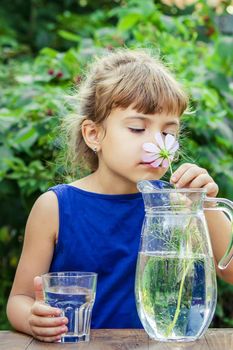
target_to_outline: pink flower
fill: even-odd
[[[142,157],[143,162],[146,163],[150,164],[151,166],[155,168],[160,166],[166,168],[168,167],[170,162],[173,160],[175,153],[179,148],[179,144],[175,137],[170,134],[166,134],[165,139],[159,131],[155,135],[156,144],[154,143],[144,143],[142,147],[145,152],[146,150],[146,154]]]

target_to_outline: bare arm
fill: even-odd
[[[231,224],[224,213],[216,211],[212,212],[207,210],[205,213],[209,230],[214,256],[217,262],[218,263],[224,255],[226,251],[231,238]],[[218,276],[227,282],[233,284],[233,262],[231,262],[226,269],[222,270],[219,269],[216,263],[216,269]]]
[[[56,195],[52,192],[47,192],[38,198],[33,207],[29,216],[26,227],[24,243],[22,252],[17,269],[11,292],[8,300],[7,309],[7,315],[10,322],[14,328],[22,332],[32,335],[40,340],[51,341],[58,340],[60,334],[67,330],[64,325],[68,322],[61,317],[50,317],[59,315],[59,310],[43,304],[43,297],[41,280],[38,276],[44,273],[48,272],[52,258],[58,229],[58,207]]]

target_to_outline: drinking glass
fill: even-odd
[[[61,340],[62,343],[71,342],[87,342],[90,338],[90,330],[92,309],[95,299],[97,279],[97,274],[92,272],[53,272],[42,275],[42,279],[45,302],[51,306],[56,307],[62,310],[61,316],[67,317],[69,321],[67,325],[68,329],[68,332],[62,335]]]

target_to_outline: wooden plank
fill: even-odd
[[[108,329],[104,330],[97,330],[93,331],[93,335],[92,338],[95,344],[99,346],[98,350],[112,349],[116,350],[121,349],[121,350],[126,349],[148,350],[148,346],[149,338],[146,332],[142,329]],[[94,344],[92,343],[90,345]],[[92,345],[91,347],[92,350]]]
[[[209,349],[214,350],[233,350],[233,329],[217,329],[209,328],[205,336],[206,341],[209,345]]]
[[[193,342],[158,342],[154,340],[150,339],[149,344],[149,350],[210,350],[210,349],[206,340],[204,337],[202,337],[198,340]],[[218,349],[221,350],[223,349]]]
[[[125,350],[131,349],[144,350],[148,350],[148,337],[144,330],[138,330],[134,329],[130,330],[126,329],[103,329],[99,330],[91,330],[91,339],[89,343],[80,343],[77,345],[77,343],[70,344],[44,343],[34,340],[26,350],[58,350],[58,347],[62,346],[62,350],[77,350],[78,345],[78,350],[88,349],[89,350]]]
[[[158,342],[151,340],[149,342],[149,349],[152,350],[233,350],[233,329],[212,329],[210,328],[205,335],[198,340],[194,342],[190,342],[184,343],[185,342],[175,343],[174,342],[168,343],[164,343]]]
[[[27,348],[33,340],[33,338],[27,335],[21,333],[9,331],[1,331],[0,334],[0,350],[23,350]]]
[[[6,331],[0,331],[0,350],[78,350],[128,350],[132,349],[143,350],[219,350],[233,350],[233,328],[229,329],[209,329],[205,335],[200,339],[198,341],[185,343],[169,343],[157,342],[151,339],[150,340],[144,330],[128,329],[111,329],[91,330],[91,341],[88,343],[61,344],[57,343],[46,343],[34,340],[32,337],[16,332]]]

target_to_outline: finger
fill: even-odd
[[[40,276],[36,276],[34,279],[34,286],[35,300],[40,301],[44,301],[44,296],[43,292],[42,279]]]
[[[29,322],[31,326],[42,327],[53,327],[65,325],[68,323],[68,319],[65,317],[42,317],[35,315],[31,315],[29,319]]]
[[[189,163],[185,163],[181,165],[173,174],[171,178],[171,182],[173,183],[177,183],[182,175],[190,168],[192,167],[196,167],[196,165],[194,164]]]
[[[205,186],[209,183],[213,183],[213,180],[209,174],[201,174],[195,178],[194,179],[189,185],[189,187],[194,188],[201,188]]]
[[[37,327],[33,326],[32,329],[33,334],[37,337],[55,337],[59,335],[61,335],[67,332],[68,330],[69,329],[65,326],[55,327],[46,328],[42,327]]]
[[[207,192],[206,194],[210,197],[216,197],[218,193],[219,189],[218,185],[214,182],[212,182],[207,184],[203,187],[206,188]]]
[[[50,342],[59,342],[57,341],[61,340],[61,335],[56,336],[52,337],[43,337],[35,335],[33,335],[34,338],[40,341],[52,343]]]
[[[52,307],[44,303],[40,302],[35,302],[32,307],[31,312],[33,314],[39,316],[49,317],[56,316],[60,316],[61,312],[61,310],[57,308]]]
[[[185,171],[179,179],[176,185],[177,188],[181,188],[186,186],[190,184],[194,179],[198,177],[202,174],[207,174],[207,172],[205,169],[195,166],[191,166],[193,167],[187,168],[189,169]]]

